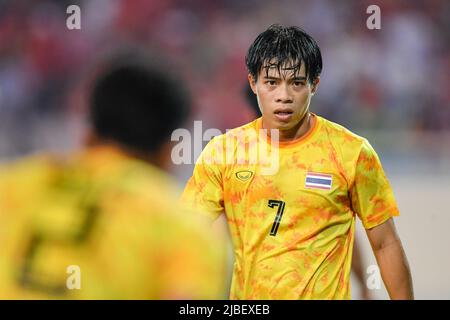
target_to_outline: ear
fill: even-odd
[[[248,74],[248,78],[249,84],[254,94],[257,94],[256,87],[256,81],[254,77],[250,74]]]
[[[313,82],[312,86],[312,90],[311,91],[313,96],[315,94],[318,88],[320,81],[320,76],[318,76]]]

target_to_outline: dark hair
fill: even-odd
[[[129,55],[125,61],[117,59],[96,79],[90,99],[90,116],[93,128],[98,136],[102,139],[111,140],[139,152],[150,153],[158,150],[164,142],[168,140],[173,130],[180,126],[186,119],[189,113],[189,103],[187,93],[180,85],[180,81],[176,81],[164,71],[138,59],[131,59]]]
[[[315,40],[302,29],[294,26],[290,27],[284,27],[276,24],[271,26],[257,37],[250,47],[246,57],[246,64],[249,72],[257,81],[259,72],[264,67],[267,73],[270,67],[276,67],[279,72],[283,69],[292,69],[295,74],[299,71],[302,63],[305,65],[305,75],[311,84],[320,74],[322,70],[322,59],[320,49]]]

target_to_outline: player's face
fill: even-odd
[[[300,69],[296,74],[289,67],[282,68],[280,73],[276,67],[266,69],[262,67],[256,83],[251,75],[249,75],[249,80],[253,91],[257,96],[258,101],[262,114],[264,125],[271,129],[288,130],[294,128],[304,118],[308,111],[311,98],[317,89],[319,78],[311,84],[306,80],[304,64],[303,63]]]

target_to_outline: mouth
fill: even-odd
[[[293,114],[293,110],[289,109],[283,109],[279,108],[281,109],[276,109],[274,112],[275,117],[278,119],[282,121],[289,121],[291,118]]]

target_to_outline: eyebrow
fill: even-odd
[[[273,80],[279,80],[282,78],[275,76],[264,76],[264,79]],[[306,80],[306,77],[295,77],[293,78],[292,79],[292,80],[297,81],[302,81]]]

